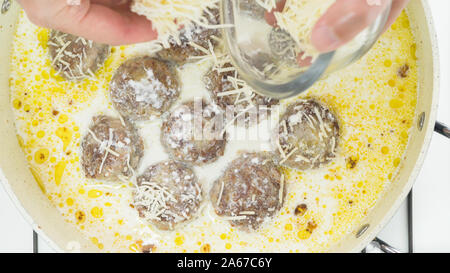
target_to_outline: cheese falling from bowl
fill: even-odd
[[[132,11],[140,15],[144,16],[152,22],[153,29],[157,31],[159,36],[159,40],[163,41],[172,35],[177,35],[178,31],[183,27],[187,28],[191,27],[193,23],[204,24],[205,20],[202,20],[204,12],[207,8],[211,8],[218,7],[219,0],[133,0],[131,7]]]
[[[320,55],[316,48],[312,45],[311,38],[313,28],[320,18],[335,1],[336,0],[287,0],[283,11],[274,13],[278,26],[289,33],[304,52],[305,52],[304,57],[310,56],[314,58]]]
[[[164,47],[168,47],[167,41],[172,37],[178,38],[180,28],[184,28],[188,30],[194,26],[194,23],[205,27],[209,27],[204,17],[204,11],[208,8],[218,8],[219,4],[219,0],[133,0],[131,7],[132,11],[149,19],[152,23],[153,28],[158,32],[158,39]],[[287,0],[283,11],[274,13],[278,26],[288,32],[303,51],[305,52],[304,57],[310,56],[314,58],[318,56],[319,52],[315,49],[311,42],[311,35],[314,25],[325,12],[336,0]],[[268,11],[273,10],[276,6],[276,0],[255,0],[255,5],[259,5]]]

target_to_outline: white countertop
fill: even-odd
[[[413,194],[413,214],[414,252],[450,252],[450,140],[435,133],[424,166],[414,187]],[[450,0],[429,0],[436,26],[437,35],[439,40],[441,67],[441,83],[440,106],[438,112],[438,120],[450,126],[450,34],[448,30],[450,23]],[[2,187],[0,185],[0,217],[1,221],[0,230],[0,252],[33,252],[32,229],[17,211]],[[408,251],[407,212],[406,201],[399,211],[379,235],[382,240],[403,251]],[[39,239],[39,252],[54,252],[43,241]]]

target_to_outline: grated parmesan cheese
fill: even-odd
[[[152,23],[153,29],[158,32],[159,40],[164,41],[168,40],[172,36],[177,34],[182,27],[189,29],[194,27],[193,24],[195,23],[201,26],[209,27],[208,20],[204,17],[204,13],[209,8],[214,8],[218,6],[219,0],[133,0],[131,7],[132,11],[140,15],[147,17]]]
[[[303,54],[303,58],[310,57],[316,58],[319,54],[319,53],[311,43],[311,36],[313,27],[319,19],[336,0],[287,0],[283,11],[274,13],[278,26],[289,33],[305,54]]]

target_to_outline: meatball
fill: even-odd
[[[290,34],[286,31],[282,29],[277,27],[272,29],[269,35],[269,45],[272,55],[279,60],[292,64],[296,64],[298,54],[299,50],[295,41]]]
[[[132,176],[140,161],[143,155],[144,146],[143,141],[132,124],[123,120],[103,115],[95,116],[88,132],[82,140],[82,158],[81,160],[86,178],[113,180]]]
[[[262,153],[245,153],[233,161],[231,163],[220,178],[214,182],[210,192],[210,198],[217,215],[227,217],[231,222],[231,224],[245,230],[256,230],[267,218],[271,217],[282,207],[284,196],[284,177],[277,166],[272,160],[273,154],[264,152]]]
[[[204,101],[200,100],[185,103],[177,107],[165,120],[162,125],[161,142],[170,155],[176,159],[185,162],[196,165],[200,165],[214,162],[219,157],[223,155],[227,141],[224,135],[222,113],[218,107],[212,104],[208,104]]]
[[[103,44],[99,44],[89,40],[59,31],[51,30],[48,43],[49,53],[51,59],[51,63],[53,67],[61,76],[70,81],[81,80],[85,78],[92,77],[103,65],[110,53],[110,46]]]
[[[246,126],[253,125],[267,118],[267,114],[270,113],[270,107],[279,103],[279,101],[275,99],[257,94],[242,80],[239,77],[236,71],[231,63],[226,63],[220,68],[214,67],[205,75],[204,80],[206,88],[210,91],[212,97],[216,104],[220,106],[225,111],[234,111],[233,117],[238,119],[241,118]]]
[[[280,164],[285,166],[302,170],[318,168],[332,160],[335,156],[339,138],[339,128],[338,121],[334,114],[325,106],[314,100],[302,100],[289,106],[285,114],[281,119],[278,131],[278,148],[281,158]]]
[[[180,91],[180,85],[177,73],[174,69],[165,62],[146,56],[132,59],[126,61],[118,68],[113,77],[110,84],[110,95],[113,105],[121,115],[132,120],[144,120],[149,119],[153,116],[158,116],[169,109],[173,103],[178,98]]]
[[[170,37],[167,47],[157,53],[157,56],[162,59],[168,60],[176,63],[182,65],[186,63],[190,57],[209,55],[203,50],[199,49],[198,46],[209,51],[211,46],[212,47],[217,45],[221,35],[219,28],[208,28],[197,23],[193,23],[192,27],[182,29],[179,34],[179,37]],[[218,9],[210,9],[204,13],[204,24],[209,26],[218,25],[220,22]],[[192,43],[195,44],[193,47]]]
[[[134,204],[141,217],[155,225],[158,228],[162,230],[172,230],[179,224],[191,219],[198,210],[202,199],[202,190],[193,171],[189,168],[181,163],[173,161],[166,161],[149,167],[144,173],[137,178],[137,188],[134,194]]]

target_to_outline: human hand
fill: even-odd
[[[388,0],[337,0],[319,20],[313,28],[311,40],[316,49],[322,52],[329,52],[337,49],[341,46],[348,42],[372,23],[385,8],[388,3]],[[385,27],[386,30],[395,20],[410,0],[392,0],[391,12]],[[276,11],[282,11],[284,7],[286,0],[281,0],[277,2],[275,10],[266,14],[266,19],[269,24],[276,25],[276,20],[273,14]]]
[[[384,9],[388,2],[385,0],[337,0],[327,11],[316,24],[312,32],[311,42],[320,52],[327,52],[335,50],[352,39],[372,23]],[[400,14],[403,9],[410,0],[392,0],[392,8],[387,22],[385,28],[386,29],[391,25]]]
[[[136,43],[152,40],[157,38],[157,33],[152,28],[151,23],[146,18],[131,12],[129,8],[130,0],[17,0],[26,12],[29,19],[35,24],[40,26],[57,30],[75,35],[101,43],[112,45],[118,45]]]

